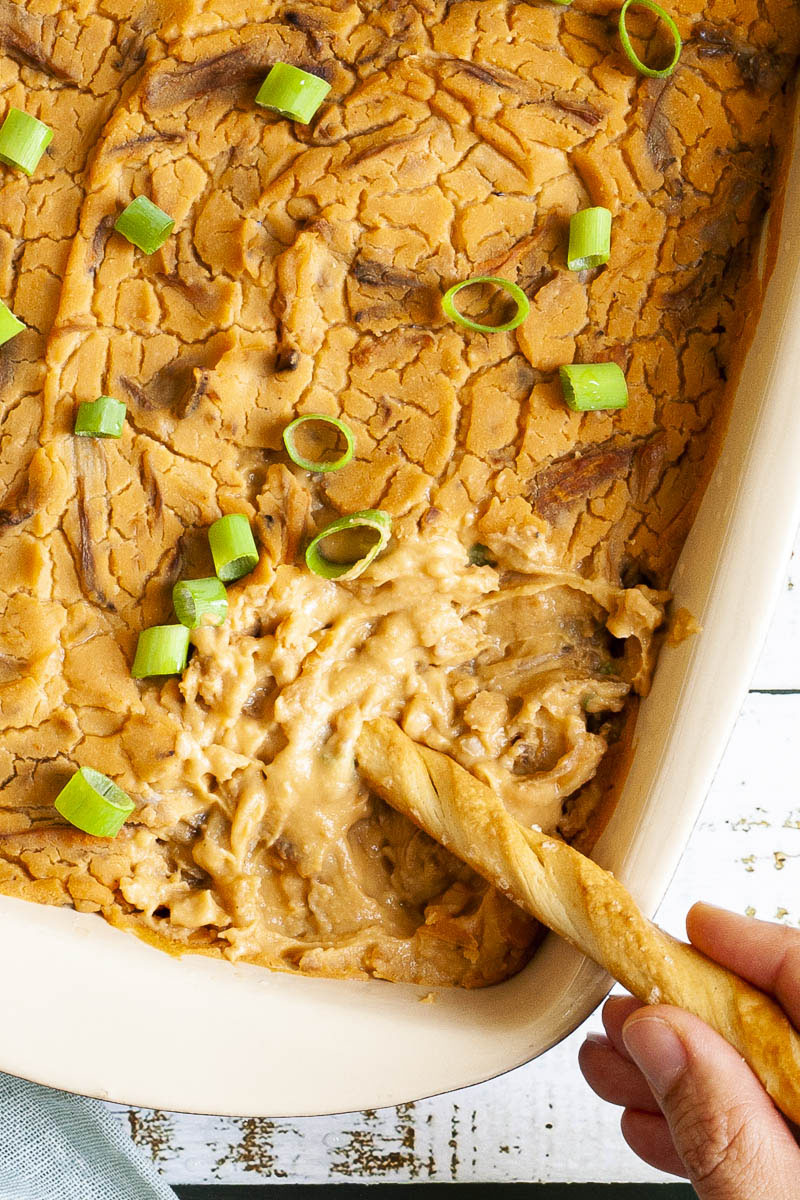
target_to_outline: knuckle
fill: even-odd
[[[711,1200],[737,1194],[736,1185],[742,1186],[758,1172],[758,1144],[747,1134],[751,1115],[746,1105],[715,1110],[698,1104],[692,1097],[674,1107],[671,1118],[673,1137],[693,1183],[703,1187],[703,1196]]]

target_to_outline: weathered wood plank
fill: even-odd
[[[656,1196],[648,1185],[606,1185],[602,1184],[574,1185],[550,1185],[524,1184],[494,1185],[489,1192],[483,1184],[451,1184],[447,1200],[655,1200]],[[177,1185],[178,1200],[275,1200],[284,1194],[279,1184],[251,1184],[247,1185]],[[292,1200],[373,1200],[374,1192],[369,1185],[362,1184],[324,1185],[293,1185]],[[395,1200],[430,1200],[425,1184],[385,1185],[381,1191],[382,1200],[389,1194]],[[688,1184],[667,1184],[659,1187],[656,1200],[696,1200],[696,1194]]]
[[[454,1184],[448,1191],[448,1200],[695,1200],[696,1194],[688,1184],[667,1184],[660,1186],[656,1197],[649,1185],[606,1185],[602,1184],[574,1185],[553,1185],[522,1184],[494,1185],[489,1192],[483,1184]],[[280,1184],[251,1184],[247,1185],[177,1185],[178,1200],[275,1200],[284,1194]],[[292,1185],[292,1200],[373,1200],[374,1192],[368,1184],[322,1185]],[[395,1200],[430,1200],[424,1184],[402,1185],[383,1185],[381,1193],[382,1200],[389,1194]]]

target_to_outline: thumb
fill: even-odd
[[[791,1200],[800,1176],[800,1151],[788,1128],[755,1075],[731,1045],[699,1019],[680,1009],[661,1005],[637,1010],[625,1023],[622,1033],[625,1048],[646,1078],[666,1118],[674,1145],[701,1200]]]

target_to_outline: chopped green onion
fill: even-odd
[[[10,166],[19,168],[28,175],[32,175],[46,149],[53,137],[53,131],[44,123],[17,108],[11,107],[0,130],[0,161]]]
[[[164,244],[174,228],[175,221],[144,196],[139,196],[128,205],[116,220],[114,228],[130,242],[149,255],[155,252]]]
[[[0,345],[4,344],[25,330],[26,326],[16,318],[9,308],[4,303],[0,301]]]
[[[287,118],[296,120],[304,124],[309,123],[330,91],[330,84],[318,76],[283,62],[277,62],[271,69],[255,97],[256,104],[270,109]]]
[[[390,538],[392,520],[390,514],[382,510],[369,509],[353,513],[335,520],[328,525],[312,540],[306,551],[305,558],[308,568],[314,573],[329,580],[342,579],[354,579],[362,574],[385,548]],[[326,557],[321,551],[321,543],[333,535],[359,528],[373,530],[377,535],[375,542],[366,553],[353,561],[345,562],[337,562]]]
[[[468,550],[468,564],[476,566],[495,566],[496,562],[492,559],[490,549],[485,545],[480,543],[476,543]]]
[[[619,366],[613,362],[598,362],[594,363],[564,365],[559,368],[559,372],[565,401],[569,408],[577,412],[625,408],[628,403],[627,385],[624,374]]]
[[[139,635],[135,657],[131,673],[135,679],[152,676],[181,674],[186,666],[189,646],[189,630],[183,623],[151,627],[143,630]]]
[[[306,414],[292,421],[283,431],[283,441],[290,459],[297,465],[306,470],[314,472],[329,472],[341,469],[350,462],[354,454],[355,445],[353,433],[347,424],[340,419],[324,414]],[[324,423],[331,426],[341,434],[345,442],[344,452],[335,460],[320,459],[316,460],[307,459],[298,452],[295,442],[295,431],[306,422]]]
[[[135,805],[126,792],[105,775],[89,767],[82,767],[75,773],[56,798],[54,805],[57,811],[71,824],[84,832],[99,837],[111,838],[116,836],[127,818],[134,811]]]
[[[232,582],[244,576],[254,569],[259,560],[258,552],[253,536],[248,518],[243,514],[235,513],[220,518],[210,527],[208,536],[216,573],[220,580],[226,583]]]
[[[611,211],[604,207],[590,207],[573,214],[570,221],[567,263],[569,271],[581,271],[597,267],[608,262],[610,255]]]
[[[102,396],[92,402],[84,402],[79,405],[75,423],[74,431],[77,436],[84,436],[106,438],[121,438],[127,410],[125,403],[108,396]]]
[[[522,324],[529,314],[530,306],[528,299],[523,290],[514,283],[499,277],[489,276],[480,276],[468,279],[449,288],[442,298],[442,307],[446,315],[459,325],[470,330],[487,333],[510,331]],[[516,303],[517,310],[514,316],[506,322],[496,326],[477,323],[462,315],[455,306],[454,298],[461,289],[471,285],[484,283],[493,284],[505,290]]]
[[[620,11],[619,20],[619,34],[624,52],[636,70],[649,77],[659,78],[671,75],[675,69],[681,54],[682,44],[678,28],[672,17],[653,0],[625,0]],[[631,5],[646,8],[655,14],[666,27],[673,41],[674,48],[672,57],[668,65],[660,69],[651,68],[641,61],[635,51],[631,42],[626,23],[627,13]]]
[[[203,624],[205,618],[209,618],[211,624],[220,625],[225,621],[228,611],[228,602],[224,584],[216,576],[202,579],[178,581],[173,588],[173,603],[178,620],[189,629],[194,629]]]

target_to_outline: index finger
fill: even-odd
[[[781,925],[746,917],[703,903],[695,903],[687,915],[686,926],[691,943],[700,951],[775,998],[795,1026],[800,1029],[800,931]]]

